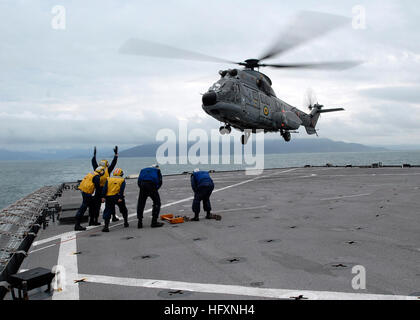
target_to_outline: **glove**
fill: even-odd
[[[95,158],[96,156],[96,145],[94,148],[94,152],[93,153]]]
[[[118,146],[115,146],[115,148],[113,150],[115,154],[118,154]]]

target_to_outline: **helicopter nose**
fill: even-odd
[[[208,92],[203,95],[202,100],[204,106],[211,106],[215,104],[216,104],[217,100],[217,96],[215,92]]]

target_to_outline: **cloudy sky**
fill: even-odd
[[[150,1],[92,0],[88,1],[2,0],[0,4],[0,148],[19,150],[116,145],[129,146],[155,141],[156,132],[163,128],[177,129],[179,120],[187,120],[190,128],[202,127],[208,130],[219,127],[219,123],[205,114],[201,108],[201,96],[218,78],[218,70],[233,67],[225,64],[141,57],[119,54],[118,50],[128,38],[140,38],[237,61],[259,56],[300,10],[312,10],[354,17],[353,8],[362,5],[366,14],[366,29],[354,29],[351,24],[288,52],[283,56],[267,62],[319,62],[329,60],[364,60],[364,64],[350,70],[340,71],[264,70],[271,78],[278,97],[301,108],[307,88],[312,88],[316,93],[319,102],[329,107],[344,107],[347,111],[323,116],[319,124],[319,136],[338,140],[375,145],[420,144],[420,55],[419,50],[420,8],[417,1],[311,1],[217,0],[209,1],[185,0]],[[65,29],[52,28],[56,14],[51,11],[57,4],[65,7]],[[303,129],[297,137],[307,137]]]

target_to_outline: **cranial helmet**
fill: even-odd
[[[122,177],[123,175],[124,174],[122,169],[120,168],[116,168],[113,173],[114,176],[118,176]]]
[[[107,168],[109,164],[107,160],[102,160],[99,162],[99,166],[101,166],[105,168]]]
[[[105,172],[105,168],[101,166],[100,166],[96,168],[95,171],[97,173],[102,176]]]

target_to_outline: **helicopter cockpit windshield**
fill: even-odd
[[[220,100],[230,101],[234,99],[234,83],[231,81],[227,81],[223,79],[221,80],[220,80],[214,84],[209,88],[209,91],[213,91],[217,93]]]
[[[220,91],[222,86],[223,86],[224,83],[217,82],[215,83],[210,87],[208,91],[216,91],[214,92]]]
[[[231,91],[233,84],[231,81],[227,81],[223,79],[222,79],[212,85],[209,89],[209,91],[213,91],[217,92],[222,91],[226,92],[227,91]]]

